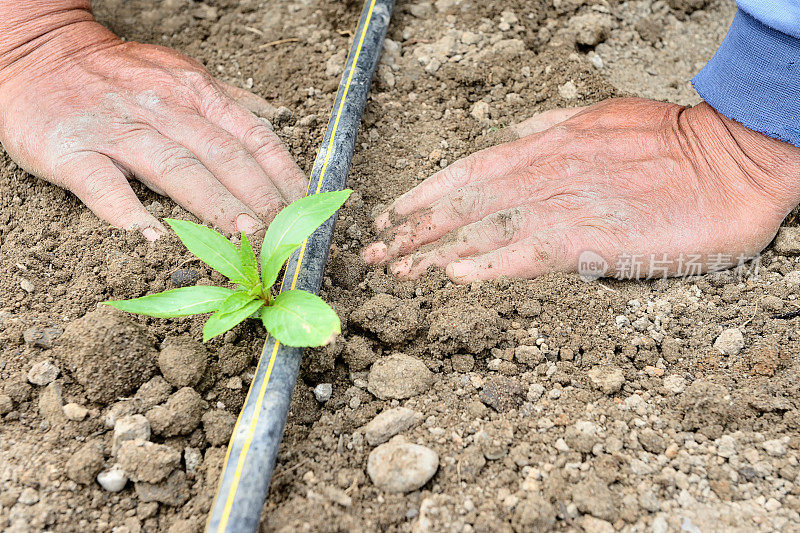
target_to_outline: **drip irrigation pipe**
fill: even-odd
[[[267,337],[256,372],[232,435],[219,485],[207,526],[208,532],[256,532],[267,495],[303,353],[302,349],[283,346],[272,337]],[[371,81],[376,68],[394,5],[394,0],[366,0],[350,51],[324,139],[314,163],[307,194],[339,190],[345,187],[361,119],[365,107]],[[298,288],[317,294],[320,288],[331,242],[336,215],[319,228],[289,260],[281,287],[282,291]]]

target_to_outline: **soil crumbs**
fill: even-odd
[[[307,354],[261,526],[264,531],[796,531],[800,526],[800,375],[797,306],[800,266],[791,243],[763,254],[757,274],[731,272],[682,280],[583,283],[576,275],[454,286],[439,272],[416,284],[395,282],[381,269],[366,269],[357,253],[371,238],[370,213],[439,168],[493,141],[491,133],[543,109],[594,102],[623,92],[696,103],[687,81],[720,42],[733,10],[730,4],[704,1],[506,0],[494,2],[440,0],[399,3],[362,127],[350,181],[355,192],[340,217],[323,292],[344,319],[341,341]],[[244,325],[205,346],[200,344],[202,319],[150,320],[96,307],[104,299],[133,297],[190,283],[220,283],[220,277],[192,259],[173,236],[151,246],[138,236],[110,229],[69,194],[29,176],[0,154],[0,529],[10,531],[200,531],[209,511],[229,436],[255,368],[265,331],[257,324]],[[292,111],[281,115],[275,126],[306,170],[310,168],[329,113],[351,34],[361,7],[358,2],[100,0],[94,5],[99,18],[123,37],[173,46],[204,62],[215,75],[258,92]],[[169,201],[139,188],[146,205],[156,216],[190,217]]]

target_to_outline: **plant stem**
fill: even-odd
[[[261,290],[262,298],[266,300],[268,306],[274,305],[273,304],[273,299],[271,294],[271,290],[269,288],[265,289],[262,285]]]

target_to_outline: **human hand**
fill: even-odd
[[[145,210],[127,181],[136,178],[155,191],[168,196],[206,222],[210,222],[227,232],[257,232],[284,206],[305,194],[307,180],[267,121],[256,115],[269,116],[275,109],[262,98],[214,79],[199,63],[169,48],[122,41],[91,19],[60,28],[26,55],[3,62],[0,56],[0,141],[14,160],[26,171],[72,191],[96,214],[118,228],[137,229],[151,241],[167,230],[158,220]]]
[[[722,116],[705,103],[690,109],[642,99],[617,99],[589,107],[546,112],[513,127],[518,139],[471,155],[436,174],[396,200],[375,222],[381,238],[362,252],[367,263],[390,263],[390,271],[402,278],[417,278],[432,266],[445,268],[449,278],[461,284],[499,277],[533,278],[550,271],[576,271],[583,253],[606,262],[606,276],[635,277],[683,274],[688,258],[701,266],[693,275],[712,267],[726,267],[756,255],[771,241],[784,217],[800,200],[800,149],[752,131]],[[644,261],[639,272],[625,272],[624,258],[639,257]]]

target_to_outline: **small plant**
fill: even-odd
[[[209,313],[213,313],[204,325],[203,332],[204,342],[224,333],[249,318],[260,318],[269,333],[286,346],[311,347],[324,345],[335,334],[341,333],[340,320],[332,308],[315,294],[296,289],[284,292],[273,298],[271,288],[275,283],[282,267],[295,250],[323,223],[341,207],[353,191],[346,190],[316,194],[300,199],[281,211],[267,229],[260,255],[260,274],[255,254],[247,237],[243,232],[239,249],[219,232],[188,221],[166,219],[188,250],[211,267],[227,277],[237,289],[209,286],[195,286],[175,289],[130,300],[104,302],[123,311],[160,318],[170,318]]]

